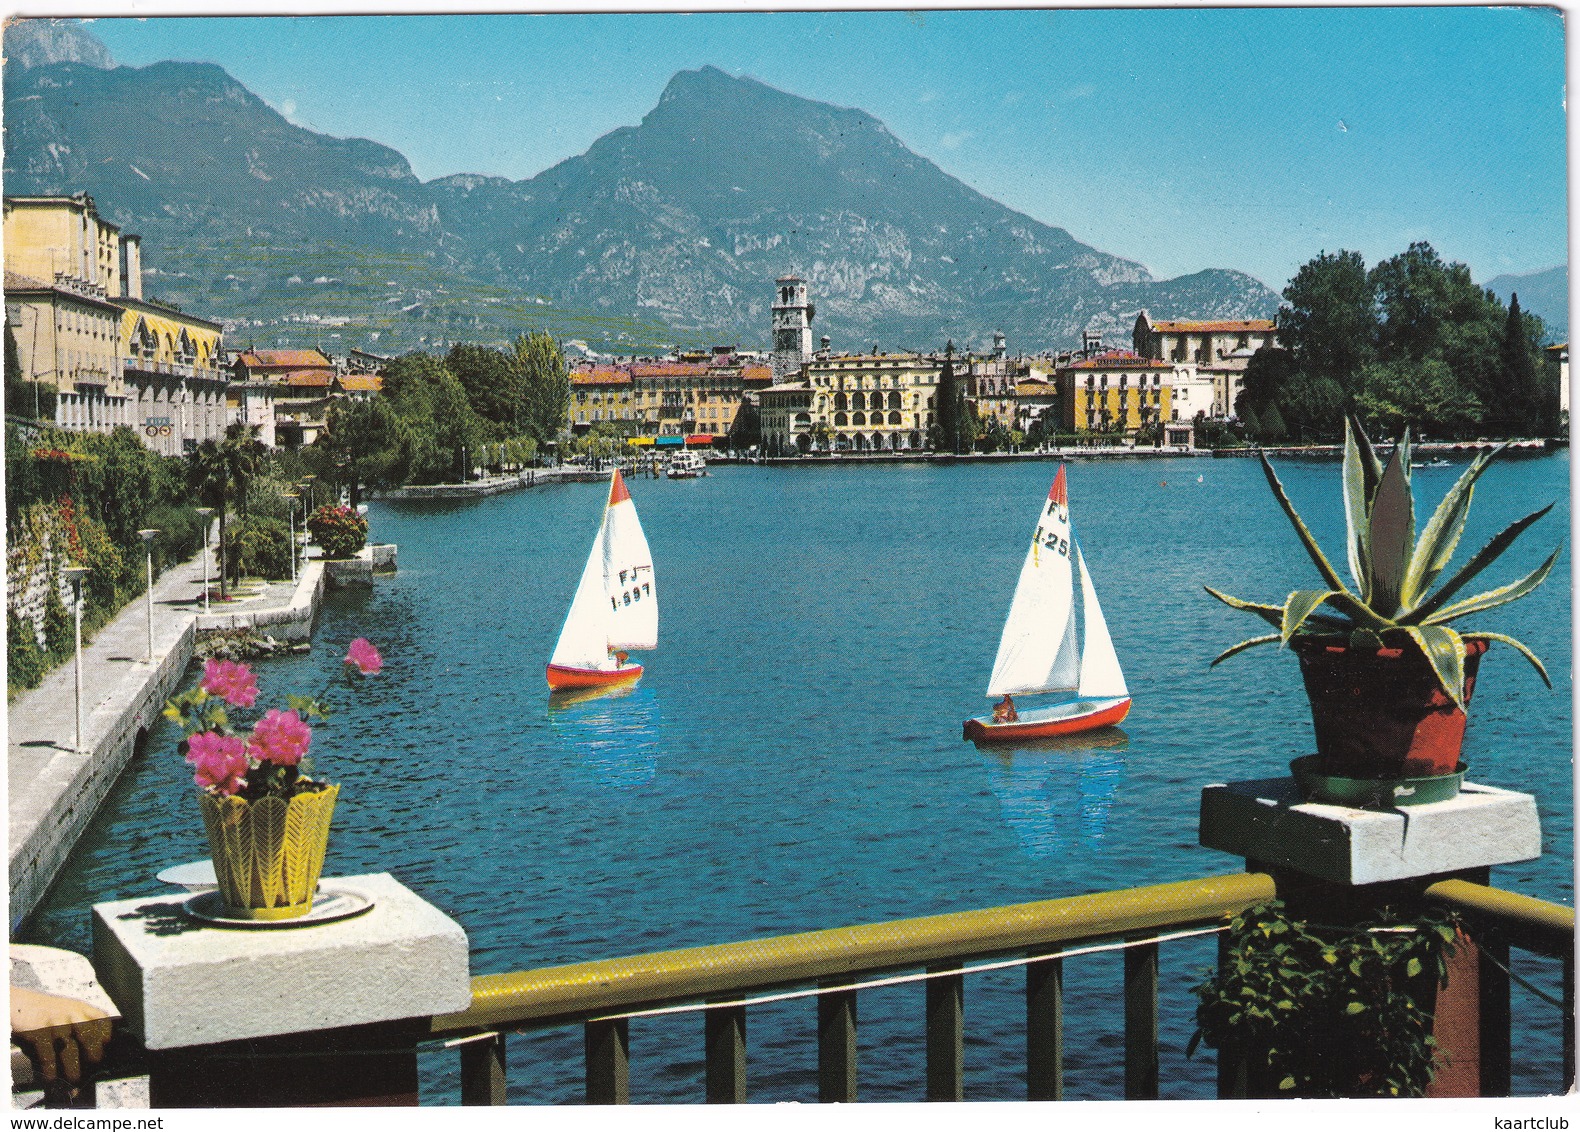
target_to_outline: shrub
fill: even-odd
[[[8,611],[7,616],[7,676],[9,689],[21,689],[32,688],[38,684],[47,670],[48,666],[45,656],[38,646],[34,626],[30,621]]]
[[[226,562],[234,578],[245,575],[274,579],[288,578],[291,573],[291,542],[287,523],[281,520],[261,517],[250,517],[230,526],[226,533]]]
[[[316,509],[307,520],[309,530],[315,543],[319,546],[327,558],[347,558],[356,554],[365,545],[368,527],[367,520],[348,507],[324,505]]]

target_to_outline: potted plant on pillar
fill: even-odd
[[[1253,646],[1276,642],[1296,652],[1312,708],[1317,756],[1296,760],[1294,769],[1309,797],[1342,802],[1433,800],[1457,793],[1466,713],[1481,657],[1492,640],[1518,650],[1551,687],[1542,662],[1521,642],[1497,631],[1452,629],[1449,623],[1525,597],[1545,579],[1562,549],[1555,549],[1539,567],[1515,581],[1465,597],[1460,594],[1530,526],[1550,510],[1552,503],[1510,524],[1434,589],[1450,562],[1463,531],[1476,482],[1502,447],[1478,455],[1442,500],[1423,529],[1416,532],[1408,430],[1384,465],[1358,424],[1348,420],[1341,478],[1352,588],[1340,577],[1291,503],[1266,456],[1259,454],[1267,482],[1321,576],[1322,588],[1293,590],[1280,605],[1249,602],[1206,587],[1220,601],[1266,620],[1277,631],[1243,641],[1220,653],[1213,665]]]
[[[245,736],[235,732],[227,708],[252,709],[258,697],[257,677],[242,663],[209,658],[199,685],[168,700],[164,713],[184,729],[179,749],[192,766],[221,899],[228,918],[257,921],[289,920],[309,914],[322,869],[339,786],[308,777],[304,761],[313,737],[309,721],[326,719],[329,710],[321,697],[287,696],[287,709],[262,712]],[[377,649],[364,638],[352,641],[341,671],[352,686],[383,667]]]

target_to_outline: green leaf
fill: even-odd
[[[1308,554],[1331,590],[1348,593],[1346,588],[1290,501],[1265,454],[1259,451],[1258,455],[1266,478],[1278,502],[1293,526]]]
[[[1434,594],[1401,619],[1405,623],[1423,624],[1446,605],[1451,597],[1500,556],[1522,532],[1552,509],[1553,503],[1509,525],[1471,558]]]
[[[1406,973],[1407,977],[1414,977],[1420,974],[1423,968],[1420,960],[1416,958],[1411,958],[1406,965]]]
[[[1252,638],[1242,641],[1219,654],[1211,663],[1209,667],[1213,667],[1232,656],[1252,647],[1264,644],[1268,644],[1281,641],[1280,635],[1276,633]]]
[[[1473,633],[1461,633],[1462,640],[1479,639],[1502,642],[1514,648],[1533,666],[1549,688],[1553,686],[1542,662],[1534,653],[1519,641],[1505,634],[1490,632],[1475,632]]]
[[[1329,599],[1339,595],[1334,591],[1324,591],[1311,590],[1291,592],[1285,602],[1280,630],[1281,643],[1287,644],[1291,637],[1297,632],[1316,609]]]
[[[1369,441],[1364,455],[1356,438],[1366,441],[1357,424],[1347,417],[1342,477],[1347,534],[1347,543],[1350,571],[1363,601],[1369,599],[1370,553],[1368,537],[1368,518],[1371,502],[1380,474],[1374,456],[1368,461],[1370,454]]]
[[[1368,542],[1371,558],[1371,579],[1366,591],[1368,605],[1381,617],[1392,617],[1397,613],[1415,540],[1413,501],[1409,478],[1408,429],[1391,456],[1373,500],[1368,520]]]
[[[1440,684],[1458,707],[1464,708],[1464,672],[1465,648],[1459,633],[1442,625],[1406,626],[1405,630],[1431,665]]]
[[[1284,1091],[1290,1090],[1294,1088],[1296,1084],[1295,1080],[1293,1076],[1286,1076],[1280,1081],[1278,1086],[1279,1090]]]
[[[1280,626],[1284,612],[1280,607],[1246,601],[1221,592],[1209,586],[1204,586],[1206,592],[1230,607],[1256,614],[1275,627]]]
[[[1412,556],[1401,598],[1403,607],[1407,609],[1419,602],[1451,559],[1464,528],[1476,481],[1497,453],[1503,449],[1501,445],[1491,453],[1478,455],[1441,501],[1422,533]]]
[[[1367,1009],[1364,1004],[1360,1002],[1352,1001],[1346,1005],[1345,1012],[1348,1015],[1355,1015],[1363,1012]]]
[[[1480,612],[1517,600],[1531,592],[1545,580],[1561,551],[1560,546],[1534,571],[1515,582],[1461,601],[1439,610],[1426,620],[1426,624],[1439,624],[1471,613]]]

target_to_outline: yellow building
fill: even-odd
[[[1132,353],[1115,351],[1074,362],[1058,371],[1062,423],[1065,431],[1073,433],[1102,433],[1133,436],[1137,430],[1169,419],[1172,402],[1172,365],[1165,361],[1144,358]]]
[[[821,352],[803,367],[804,382],[813,395],[808,407],[813,431],[820,424],[826,427],[829,447],[836,451],[918,450],[926,446],[926,428],[934,422],[935,402],[942,361],[937,355],[901,354],[829,355]]]
[[[717,347],[710,353],[686,354],[682,360],[650,359],[613,363],[591,362],[573,363],[570,372],[571,391],[567,422],[573,432],[584,432],[601,423],[610,425],[620,434],[639,437],[700,437],[724,439],[732,434],[748,391],[764,388],[772,382],[772,368],[749,357],[739,356],[731,347]]]
[[[6,321],[15,341],[22,377],[56,392],[55,423],[72,430],[103,431],[132,423],[132,404],[124,381],[120,349],[120,308],[113,302],[122,292],[120,228],[99,218],[91,198],[81,193],[74,197],[6,197],[4,203],[5,285]]]
[[[227,404],[221,325],[143,297],[139,239],[100,217],[90,195],[67,197],[6,197],[4,203],[6,320],[14,338],[24,378],[57,391],[55,424],[73,430],[106,431],[121,425],[132,427],[152,450],[175,456],[210,438],[218,438],[235,415]]]

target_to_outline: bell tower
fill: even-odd
[[[775,382],[783,382],[797,373],[803,363],[812,358],[812,338],[810,325],[815,310],[808,300],[806,283],[797,276],[787,275],[777,279],[775,298],[772,308],[773,332],[773,369]]]

